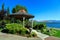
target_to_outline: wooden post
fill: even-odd
[[[32,29],[33,27],[33,17],[32,19]]]
[[[25,17],[23,17],[23,28],[25,25]]]

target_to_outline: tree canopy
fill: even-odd
[[[28,12],[26,7],[25,6],[17,5],[12,9],[12,13],[15,13],[22,9],[23,9],[27,12]]]

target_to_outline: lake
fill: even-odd
[[[47,23],[45,24],[49,27],[56,28],[60,28],[60,23]]]

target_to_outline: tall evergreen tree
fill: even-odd
[[[7,15],[9,15],[10,14],[10,10],[8,6],[7,11]]]
[[[2,5],[2,10],[4,10],[4,2]]]
[[[13,7],[12,12],[12,13],[16,13],[17,12],[15,7],[14,9]]]

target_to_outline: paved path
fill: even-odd
[[[0,33],[0,40],[42,40],[39,38],[29,38],[16,35],[3,33]]]
[[[32,32],[35,32],[39,38],[41,38],[43,40],[48,37],[49,37],[49,36],[36,31],[37,30],[32,29]]]

